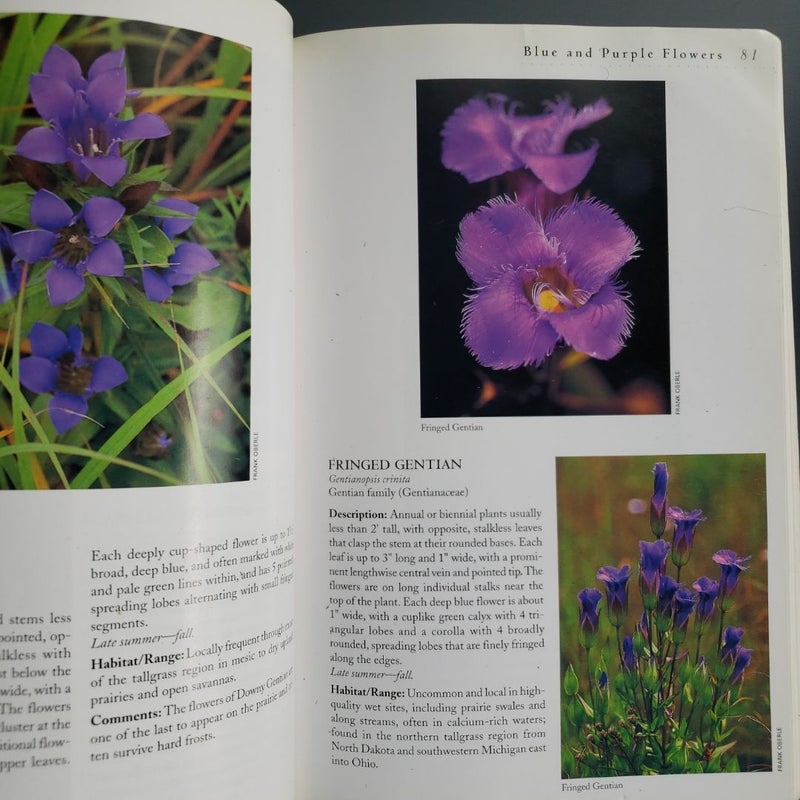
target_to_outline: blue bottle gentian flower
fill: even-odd
[[[14,233],[12,243],[18,257],[29,264],[45,259],[52,260],[52,265],[45,276],[51,305],[62,305],[80,295],[85,286],[85,272],[95,275],[121,277],[124,273],[124,259],[120,247],[114,240],[106,238],[125,213],[124,206],[112,198],[94,197],[86,201],[79,212],[75,213],[65,201],[47,190],[39,190],[31,201],[30,216],[36,229]]]
[[[46,323],[38,322],[32,326],[29,337],[32,356],[20,359],[19,378],[22,385],[33,392],[52,394],[48,407],[52,423],[57,433],[62,434],[74,427],[86,416],[89,398],[98,393],[115,387],[127,380],[126,370],[118,360],[110,356],[95,358],[82,351],[83,338],[80,329],[72,325],[66,333]]]
[[[120,153],[120,143],[132,140],[160,138],[169,134],[169,127],[156,114],[144,113],[127,120],[117,118],[129,95],[124,64],[125,50],[110,51],[95,60],[84,78],[78,61],[63,48],[53,44],[46,53],[39,72],[30,76],[30,92],[35,108],[50,127],[38,127],[26,133],[17,144],[17,152],[26,158],[50,164],[69,163],[80,180],[85,182],[93,175],[108,186],[114,186],[127,171],[127,163]]]

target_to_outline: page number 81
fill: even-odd
[[[742,48],[740,56],[740,60],[747,61],[755,61],[756,57],[756,49],[751,50],[743,49]]]

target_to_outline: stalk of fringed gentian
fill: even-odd
[[[601,592],[592,586],[580,591],[577,596],[580,604],[579,621],[579,637],[586,654],[586,664],[588,684],[590,690],[593,709],[595,704],[594,691],[589,660],[589,651],[596,641],[599,624],[599,611],[598,606],[602,596]]]
[[[717,551],[711,559],[720,566],[719,595],[720,619],[718,637],[718,648],[722,648],[722,638],[725,613],[733,606],[733,594],[736,588],[741,572],[747,569],[747,562],[751,560],[751,556],[739,557],[734,551],[725,549]]]
[[[656,462],[653,469],[654,481],[654,487],[650,505],[650,524],[651,530],[656,539],[660,539],[663,537],[666,525],[667,494],[668,474],[667,466],[665,462]]]
[[[628,582],[630,575],[630,568],[627,564],[621,567],[605,566],[598,570],[596,577],[605,584],[607,604],[607,615],[616,632],[618,653],[621,659],[622,653],[620,635],[620,629],[627,615],[628,609]]]
[[[695,533],[695,529],[698,523],[706,519],[699,508],[688,512],[676,507],[669,507],[668,516],[675,524],[673,536],[673,546],[671,552],[672,563],[677,567],[677,580],[680,581],[681,568],[688,563],[691,555]]]

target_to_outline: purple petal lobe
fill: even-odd
[[[171,239],[187,230],[191,227],[198,212],[199,208],[194,204],[188,201],[177,198],[166,198],[159,201],[156,205],[188,215],[187,217],[157,217],[157,219],[167,237]]]
[[[108,186],[114,186],[124,175],[127,169],[127,163],[121,156],[113,155],[90,157],[79,157],[79,163],[84,174],[93,174]]]
[[[21,138],[17,146],[17,153],[32,160],[52,164],[63,163],[68,160],[68,155],[65,141],[63,137],[51,129],[44,127],[40,127],[29,131]]]
[[[552,352],[558,340],[558,335],[545,319],[537,315],[524,293],[523,282],[526,276],[524,270],[507,270],[494,281],[480,288],[470,297],[465,305],[462,326],[465,342],[469,350],[482,365],[496,369],[510,369],[524,365],[539,364]]]
[[[45,54],[42,63],[41,69],[44,74],[61,78],[65,81],[74,89],[80,89],[84,83],[80,63],[69,52],[57,45],[52,45]]]
[[[85,286],[84,278],[73,270],[56,262],[48,271],[46,275],[46,282],[50,304],[54,306],[61,305],[69,302],[81,294]]]
[[[114,277],[122,277],[124,273],[124,257],[118,244],[114,240],[106,239],[93,247],[84,264],[86,271],[96,275]]]
[[[53,360],[57,359],[70,349],[68,338],[61,330],[45,323],[37,322],[32,327],[29,335],[29,339],[33,355]]]
[[[119,385],[127,380],[127,372],[121,363],[116,359],[110,356],[102,356],[95,361],[89,388],[91,394],[107,390]]]
[[[516,266],[545,264],[557,258],[558,252],[534,218],[524,207],[502,198],[491,202],[474,213],[467,216],[461,223],[457,254],[458,259],[472,280],[481,285],[490,281],[500,274],[507,265]]]
[[[591,293],[596,291],[634,255],[638,245],[635,235],[619,218],[611,208],[593,200],[588,200],[574,203],[557,211],[545,224],[548,234],[558,239],[560,251],[569,253],[567,272],[577,285]]]
[[[73,219],[73,213],[69,205],[59,197],[51,192],[41,189],[35,194],[31,202],[30,212],[31,220],[38,227],[54,232],[69,225]]]
[[[142,273],[143,287],[147,298],[155,302],[162,302],[171,296],[173,291],[170,285],[161,273],[154,270],[145,268]]]
[[[73,110],[75,98],[75,91],[67,82],[59,77],[55,77],[39,74],[33,74],[30,78],[30,90],[31,98],[39,114],[47,121],[62,120],[71,116]]]
[[[561,337],[576,350],[602,360],[610,359],[620,351],[626,338],[630,333],[633,317],[627,302],[612,285],[608,284],[602,287],[586,304],[579,308],[567,312],[547,314],[548,321]]]
[[[100,73],[121,68],[123,64],[125,56],[125,50],[121,48],[103,54],[94,60],[88,71],[88,77],[90,80],[98,76]]]
[[[198,244],[191,242],[179,244],[170,260],[174,265],[168,269],[167,279],[171,286],[186,285],[196,274],[210,270],[216,267],[218,263],[210,251]]]
[[[524,164],[529,169],[552,191],[559,194],[567,192],[573,189],[584,180],[595,160],[599,144],[594,143],[590,148],[581,152],[568,154],[557,154],[539,153],[531,150],[524,139],[517,145],[520,157]]]
[[[505,99],[497,95],[490,103],[478,98],[474,98],[458,108],[445,123],[442,130],[442,162],[447,168],[461,173],[470,182],[477,182],[516,168],[521,164],[512,149],[512,133],[509,122],[509,117],[503,106]]]
[[[86,91],[89,104],[96,116],[100,119],[119,113],[124,106],[127,81],[125,70],[121,68],[116,68],[97,73],[90,81]]]
[[[16,233],[12,235],[13,246],[18,257],[28,263],[33,263],[48,256],[57,238],[56,234],[43,230],[30,230]]]
[[[30,356],[20,360],[19,367],[19,380],[28,390],[38,393],[47,393],[52,392],[55,386],[58,374],[58,367],[48,358],[36,356]]]
[[[79,396],[57,392],[51,399],[48,406],[51,420],[56,431],[61,434],[76,426],[86,415],[88,408],[86,399]]]
[[[93,236],[104,237],[110,232],[125,213],[124,205],[111,198],[101,197],[95,197],[86,201],[83,207],[83,218]]]
[[[162,118],[152,113],[142,113],[129,120],[117,120],[109,122],[109,129],[114,137],[122,141],[127,141],[135,139],[145,139],[160,138],[170,133],[169,128]]]

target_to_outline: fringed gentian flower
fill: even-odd
[[[15,254],[12,243],[12,236],[4,226],[0,225],[0,271],[0,305],[12,298],[18,293],[21,283],[23,271],[23,264]]]
[[[475,285],[463,311],[462,332],[468,349],[482,365],[496,369],[510,369],[521,366],[542,364],[560,341],[597,359],[609,359],[619,352],[632,327],[632,315],[627,296],[615,279],[619,269],[632,258],[637,248],[637,238],[610,208],[594,200],[578,201],[557,210],[544,222],[508,198],[497,198],[462,220],[456,255]]]
[[[124,214],[125,208],[115,200],[105,197],[93,197],[86,201],[76,215],[66,202],[48,190],[39,190],[31,201],[30,216],[37,229],[19,232],[13,235],[12,242],[18,257],[30,264],[46,258],[54,263],[45,275],[51,305],[62,305],[79,296],[85,287],[85,272],[101,276],[124,276],[124,259],[120,247],[114,240],[106,238]]]
[[[581,643],[585,648],[589,649],[594,643],[598,632],[599,616],[598,604],[602,597],[601,593],[598,589],[591,587],[584,589],[578,593],[578,598],[580,605],[579,627]]]
[[[654,480],[654,487],[650,505],[650,523],[652,532],[657,539],[661,539],[665,531],[666,521],[667,493],[668,475],[666,462],[657,462],[654,466],[653,470]]]
[[[89,398],[98,393],[115,387],[127,380],[126,370],[118,360],[110,356],[95,358],[82,351],[82,335],[78,326],[71,326],[66,334],[59,329],[39,321],[32,326],[29,337],[32,356],[21,359],[19,367],[20,383],[32,392],[53,394],[48,405],[51,420],[56,431],[62,434],[74,427],[86,416]]]
[[[744,629],[731,626],[727,626],[723,634],[722,643],[720,650],[720,660],[725,661],[734,662],[742,638],[744,634]]]
[[[691,553],[696,526],[700,522],[706,520],[699,508],[688,512],[676,507],[669,507],[668,516],[675,522],[675,528],[673,536],[673,546],[671,556],[673,562],[676,566],[680,567],[688,563]]]
[[[670,548],[670,544],[661,538],[653,542],[640,541],[639,585],[645,611],[655,609],[657,603],[659,579],[665,572],[667,554]]]
[[[748,568],[746,563],[751,560],[751,556],[739,557],[734,551],[725,549],[716,552],[712,557],[713,561],[719,565],[721,573],[719,585],[720,607],[726,612],[733,604],[732,595],[737,585],[740,573]]]
[[[668,629],[672,621],[674,607],[673,600],[678,587],[677,582],[669,575],[664,574],[659,577],[658,586],[657,600],[655,609],[656,613],[656,626],[662,633]]]
[[[712,616],[715,608],[715,604],[719,591],[719,583],[705,576],[702,576],[693,583],[693,587],[697,593],[696,618],[698,625],[702,627]]]
[[[598,571],[596,577],[605,584],[606,590],[608,617],[612,625],[616,627],[621,626],[627,614],[628,606],[628,582],[630,574],[630,568],[627,564],[619,568],[608,566],[601,567]]]
[[[631,672],[635,671],[637,661],[634,649],[634,645],[632,636],[625,636],[622,640],[622,666],[626,672]]]
[[[38,112],[50,126],[35,128],[24,135],[17,146],[17,152],[26,158],[50,164],[69,163],[80,180],[87,181],[92,174],[109,187],[115,185],[127,171],[127,163],[120,153],[120,143],[132,140],[158,138],[168,135],[169,129],[164,121],[155,114],[145,113],[126,120],[117,118],[128,96],[126,71],[123,65],[125,50],[110,51],[95,60],[84,79],[78,61],[65,50],[53,44],[44,56],[40,73],[32,74],[30,80],[31,97]]]
[[[676,591],[673,597],[673,639],[675,643],[680,644],[685,638],[688,626],[688,622],[695,607],[696,599],[693,593],[688,588],[680,587]]]
[[[731,683],[734,683],[743,677],[744,670],[750,665],[752,650],[747,648],[738,647],[733,670],[730,677]]]
[[[608,116],[613,110],[603,98],[576,111],[566,98],[545,102],[546,113],[533,116],[516,114],[517,103],[507,104],[507,97],[494,93],[486,99],[474,98],[455,110],[442,127],[442,163],[448,168],[461,173],[469,182],[477,182],[523,167],[529,169],[551,192],[562,193],[572,190],[584,179],[594,162],[598,148],[597,142],[592,142],[588,149],[579,152],[565,153],[566,145],[570,134]]]

